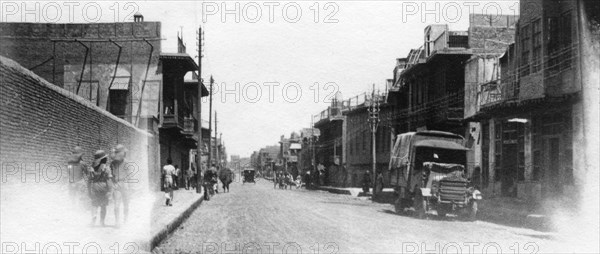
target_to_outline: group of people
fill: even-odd
[[[363,175],[362,184],[362,188],[364,193],[369,193],[369,191],[372,185],[372,179],[371,172],[367,169]],[[373,190],[375,193],[379,193],[383,191],[384,184],[383,175],[381,171],[379,169],[376,179],[375,178],[376,184],[375,189]]]
[[[92,219],[90,225],[95,226],[98,218],[101,226],[105,226],[105,220],[109,201],[114,200],[115,227],[119,227],[122,223],[126,223],[128,219],[130,198],[133,191],[132,184],[138,182],[134,179],[128,179],[132,174],[130,166],[125,160],[127,153],[126,147],[120,144],[111,149],[110,154],[108,154],[103,150],[97,150],[94,154],[94,158],[91,167],[83,163],[83,157],[84,153],[82,148],[78,146],[74,147],[69,155],[68,164],[68,169],[71,176],[69,183],[69,190],[72,201],[76,200],[78,195],[84,188],[91,203],[91,211]],[[121,222],[121,206],[123,209],[123,219]]]
[[[205,171],[202,177],[202,186],[205,200],[210,200],[211,196],[218,192],[218,179],[222,181],[223,192],[229,192],[229,186],[233,180],[233,174],[230,169],[226,168],[222,169],[213,164],[209,169]],[[177,165],[173,166],[172,161],[169,157],[166,165],[162,167],[163,189],[165,193],[165,206],[173,206],[174,190],[178,188],[178,182],[181,182],[181,171]],[[197,188],[196,183],[198,175],[193,163],[191,167],[183,173],[183,180],[186,190]]]
[[[294,181],[294,179],[293,175],[288,172],[287,172],[280,171],[275,174],[274,181],[274,188],[277,188],[277,186],[281,189],[287,189],[288,187],[292,188],[292,186],[296,186],[296,188],[300,188],[302,184],[302,180],[300,175],[298,175]]]

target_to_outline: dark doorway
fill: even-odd
[[[517,161],[518,153],[518,148],[517,144],[504,144],[503,146],[501,179],[502,183],[502,192],[503,196],[508,196],[512,197],[516,196],[516,180],[518,165],[518,159]]]
[[[111,89],[109,92],[109,112],[114,115],[123,119],[126,114],[127,100],[128,94],[128,90],[123,90]]]
[[[505,122],[502,127],[502,160],[500,178],[502,182],[501,189],[503,196],[516,197],[517,195],[517,178],[519,170],[519,157],[520,149],[519,138],[520,124],[515,122]]]
[[[558,194],[561,192],[561,188],[559,178],[559,164],[560,166],[559,157],[559,152],[560,146],[559,148],[560,141],[559,143],[559,138],[550,138],[548,141],[549,145],[548,164],[548,184],[546,190],[546,194]]]

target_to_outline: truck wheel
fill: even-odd
[[[470,207],[469,213],[468,215],[469,217],[467,218],[471,221],[475,221],[477,218],[478,206],[477,201],[472,201]]]
[[[427,201],[426,200],[422,195],[420,191],[417,191],[414,201],[414,203],[416,215],[418,218],[422,219],[426,218]]]
[[[437,212],[438,217],[445,218],[447,214],[449,209],[448,208],[446,205],[438,205]]]

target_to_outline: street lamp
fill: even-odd
[[[378,126],[380,121],[379,116],[380,107],[379,98],[379,94],[375,92],[375,86],[373,83],[373,89],[371,98],[371,102],[368,109],[369,113],[368,121],[370,126],[370,128],[372,135],[372,161],[373,183],[372,181],[373,189],[373,199],[375,198],[376,192],[376,181],[377,177],[376,162],[376,134]]]

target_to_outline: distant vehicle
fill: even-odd
[[[470,220],[475,220],[477,213],[477,200],[481,200],[481,193],[472,186],[466,175],[465,169],[467,165],[467,153],[468,149],[463,146],[464,137],[452,133],[436,131],[418,131],[405,133],[398,135],[392,151],[389,167],[391,184],[394,188],[398,197],[395,203],[396,213],[401,213],[407,208],[413,207],[417,216],[421,218],[425,217],[428,210],[436,210],[439,217],[443,217],[448,213],[455,213],[466,214]]]
[[[256,183],[254,177],[255,179],[255,170],[252,168],[244,168],[243,171],[243,183],[249,182]]]

